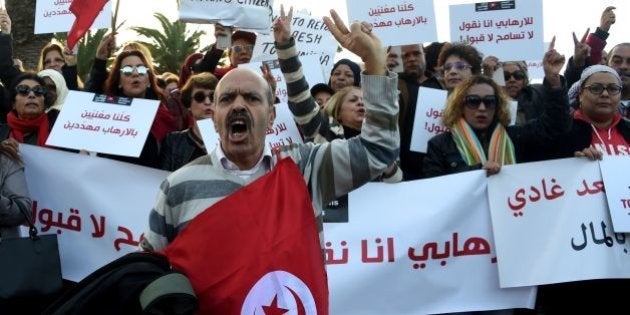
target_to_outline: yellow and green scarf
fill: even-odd
[[[489,157],[487,158],[482,146],[474,131],[463,117],[451,128],[452,137],[460,154],[465,162],[469,165],[484,164],[489,161],[495,162],[501,165],[512,164],[516,163],[514,146],[505,128],[498,122],[491,135],[489,150]]]

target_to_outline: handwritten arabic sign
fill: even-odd
[[[318,62],[323,68],[325,73],[329,73],[334,65],[334,59],[338,45],[336,41],[323,22],[322,17],[312,17],[308,15],[294,13],[291,25],[292,35],[295,40],[299,56],[304,66],[306,63],[304,57],[312,55],[317,56]],[[274,45],[274,38],[272,34],[264,35],[260,34],[257,38],[253,53],[253,61],[277,60],[276,51]],[[279,12],[274,12],[274,20],[279,14]]]
[[[44,33],[65,32],[69,31],[75,19],[75,15],[69,11],[69,7],[73,0],[37,0],[35,12],[35,22],[34,33],[37,34]],[[109,1],[97,17],[92,26],[93,29],[106,28],[110,28],[111,12],[111,1]]]
[[[614,231],[618,233],[621,232],[630,232],[630,181],[626,173],[619,170],[630,170],[630,160],[627,155],[623,155],[613,156],[605,155],[603,161],[599,162],[602,176],[606,184],[605,190],[606,194]]]
[[[276,118],[272,128],[268,128],[266,132],[266,142],[271,150],[279,146],[289,145],[293,143],[303,143],[303,140],[291,113],[286,103],[275,104],[276,110]],[[208,149],[210,151],[217,146],[220,142],[219,136],[216,131],[212,119],[205,119],[197,121],[204,143]]]
[[[504,1],[500,2],[452,5],[450,7],[450,26],[452,42],[468,42],[486,55],[496,56],[501,60],[539,60],[544,52],[542,18],[542,0],[519,0],[524,5],[516,5],[515,1]]]
[[[220,23],[226,26],[230,26],[244,30],[256,31],[267,34],[270,30],[272,19],[272,14],[273,0],[179,0],[179,18],[181,21],[195,23]]]
[[[355,1],[347,0],[348,21],[367,21],[373,25],[373,32],[382,40],[384,45],[398,45],[415,44],[433,41],[437,41],[437,32],[433,0],[416,0],[412,1],[402,0],[393,0],[389,1],[377,0],[371,0]]]
[[[139,156],[145,142],[159,105],[159,100],[134,99],[119,97],[112,97],[77,91],[70,91],[67,97],[63,109],[60,113],[47,141],[47,145],[112,154],[135,157]]]
[[[552,161],[505,166],[498,175],[490,176],[488,188],[494,235],[499,261],[499,270],[501,287],[527,286],[561,282],[606,278],[630,278],[630,237],[626,234],[614,234],[607,210],[603,184],[597,163],[582,159],[572,158]]]
[[[58,235],[63,277],[68,280],[79,281],[103,265],[128,253],[137,251],[138,242],[147,225],[149,212],[154,204],[156,192],[162,180],[167,176],[167,172],[102,158],[76,154],[28,145],[20,145],[20,153],[24,160],[28,188],[33,200],[32,214],[36,224],[43,234],[55,233]]]
[[[276,95],[281,103],[288,103],[287,83],[280,69],[280,64],[277,59],[269,60],[262,62],[252,62],[238,66],[250,69],[255,72],[260,73],[260,69],[263,63],[268,65],[276,82]],[[312,86],[318,83],[325,83],[322,68],[319,63],[319,58],[315,55],[307,55],[299,57],[302,64],[302,71],[309,85]]]
[[[423,87],[419,87],[417,102],[411,141],[410,150],[418,152],[426,152],[428,142],[433,136],[449,130],[442,122],[442,114],[445,107],[448,91]]]
[[[329,280],[331,314],[426,314],[524,307],[533,307],[536,288],[499,289],[498,274],[486,194],[485,173],[478,171],[396,184],[370,183],[349,194],[349,222],[341,224],[324,224],[326,241],[324,250]],[[371,283],[367,287],[356,283]]]

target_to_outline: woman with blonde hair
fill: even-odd
[[[431,177],[484,168],[489,176],[498,173],[502,165],[528,161],[541,160],[550,157],[553,151],[547,144],[570,128],[570,119],[565,85],[559,74],[564,62],[564,56],[559,55],[552,47],[545,55],[544,60],[545,77],[543,102],[545,110],[539,119],[534,120],[524,126],[510,126],[510,115],[506,93],[492,79],[479,75],[475,75],[459,84],[450,96],[443,114],[443,124],[451,130],[435,136],[429,141],[423,169],[426,177]]]

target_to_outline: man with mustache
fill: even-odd
[[[265,143],[265,131],[273,125],[275,114],[272,89],[262,76],[247,69],[237,68],[227,73],[219,82],[216,88],[212,110],[212,118],[220,139],[220,145],[207,155],[201,157],[171,174],[161,185],[157,202],[150,215],[149,226],[140,245],[141,249],[158,251],[164,249],[190,221],[206,209],[230,194],[247,185],[271,170],[281,158],[290,157],[298,166],[305,178],[318,224],[319,236],[323,245],[322,206],[337,197],[347,193],[381,174],[397,158],[399,143],[397,121],[398,105],[397,74],[387,71],[385,57],[380,40],[373,34],[369,23],[353,23],[348,30],[336,12],[331,10],[332,20],[325,16],[324,21],[333,35],[341,45],[362,58],[366,68],[361,77],[365,88],[364,101],[368,114],[359,137],[322,144],[293,144],[272,150]],[[274,23],[290,23],[283,10]],[[319,108],[313,104],[310,118],[318,118]],[[299,121],[304,126],[308,126],[309,121]]]

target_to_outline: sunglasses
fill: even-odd
[[[504,77],[505,81],[507,81],[512,77],[516,80],[522,80],[525,78],[525,74],[523,71],[517,70],[518,71],[510,72],[504,72]]]
[[[213,102],[214,92],[210,92],[207,94],[203,92],[199,91],[193,95],[193,99],[197,102],[200,103],[204,102],[206,98],[209,98],[210,102]]]
[[[498,100],[496,96],[497,95],[487,95],[483,97],[483,98],[478,95],[467,95],[464,100],[466,106],[471,109],[478,109],[480,106],[482,102],[487,109],[492,109],[496,107]]]
[[[251,54],[253,51],[254,46],[252,45],[233,45],[235,46],[231,46],[231,50],[235,53],[237,53],[246,52]]]
[[[149,69],[145,66],[141,65],[137,66],[134,67],[128,65],[121,68],[120,67],[120,72],[125,75],[128,76],[132,75],[134,68],[138,75],[145,75],[148,73]]]
[[[16,88],[16,92],[21,95],[24,96],[28,96],[32,90],[35,96],[43,96],[46,94],[47,90],[43,86],[39,85],[33,86],[35,87],[30,87],[27,85],[17,85]]]
[[[614,84],[610,84],[606,86],[605,86],[601,84],[593,84],[589,86],[585,86],[584,88],[589,90],[592,94],[598,95],[602,94],[605,89],[609,95],[616,95],[620,93],[622,89],[622,87],[618,85]]]
[[[450,63],[446,64],[442,67],[444,72],[450,71],[453,67],[454,68],[458,71],[462,71],[466,69],[470,69],[473,67],[472,66],[464,62],[458,61],[460,62]]]

